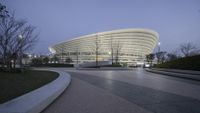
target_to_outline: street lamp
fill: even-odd
[[[19,54],[20,60],[20,69],[22,66],[22,60],[23,56],[22,47],[23,36],[21,35],[22,34],[18,35],[20,46],[19,50],[20,48],[20,56]]]
[[[160,48],[161,42],[158,42],[158,52],[160,52]]]
[[[111,60],[112,60],[111,64],[113,67],[113,38],[111,34]]]
[[[18,36],[21,41],[23,38],[24,37],[20,34],[19,36],[18,34]]]
[[[158,42],[158,51],[156,55],[157,57],[157,63],[161,62],[160,61],[160,56],[159,58],[160,54],[159,56],[160,52],[160,48],[161,42]]]

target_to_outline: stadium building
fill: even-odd
[[[67,58],[72,60],[74,64],[78,63],[91,62],[95,62],[96,60],[101,61],[110,61],[114,63],[118,63],[129,66],[132,65],[141,64],[145,62],[145,56],[148,54],[152,53],[158,42],[159,38],[159,37],[158,33],[152,30],[148,29],[122,29],[120,30],[116,30],[104,32],[101,32],[93,34],[83,36],[62,42],[49,47],[49,49],[52,53],[57,55],[59,57],[60,61],[61,62],[65,62]]]

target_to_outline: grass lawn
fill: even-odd
[[[29,71],[27,71],[23,73],[10,73],[0,72],[0,104],[1,104],[16,97],[20,96],[31,91],[40,87],[54,80],[58,77],[59,74],[55,72],[45,71],[27,70]]]

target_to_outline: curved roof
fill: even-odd
[[[100,32],[92,34],[82,36],[72,39],[58,43],[49,48],[49,50],[53,53],[59,52],[58,53],[65,51],[65,52],[76,51],[75,48],[77,48],[77,44],[81,46],[80,49],[83,51],[89,51],[86,49],[90,46],[95,46],[90,44],[95,40],[95,37],[100,37],[99,39],[105,40],[101,43],[104,45],[100,48],[104,48],[104,51],[108,51],[109,47],[108,45],[109,43],[109,39],[110,41],[112,36],[113,40],[117,40],[124,44],[123,48],[122,48],[125,53],[132,51],[137,51],[144,55],[144,54],[148,54],[151,52],[152,52],[158,41],[159,37],[158,33],[152,30],[148,29],[142,29],[136,28],[138,29],[124,29],[108,31],[104,32]]]

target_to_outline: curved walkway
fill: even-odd
[[[200,99],[198,95],[200,91],[200,83],[194,81],[188,80],[184,80],[171,77],[163,77],[158,74],[154,74],[146,72],[141,70],[123,71],[87,71],[67,70],[72,76],[72,82],[69,88],[52,104],[45,110],[44,109],[43,113],[98,113],[200,113]]]
[[[114,95],[110,94],[109,92],[105,91],[102,89],[92,85],[86,82],[79,79],[73,77],[69,88],[52,104],[46,109],[41,113],[152,113],[142,109],[142,108]]]

